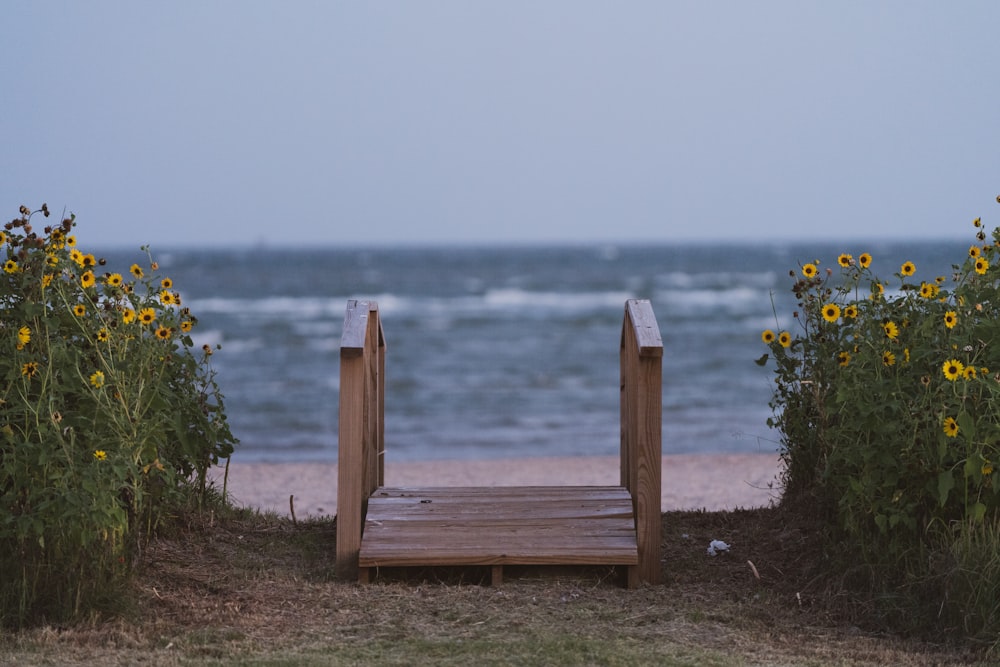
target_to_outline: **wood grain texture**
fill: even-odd
[[[633,565],[638,562],[635,527],[631,497],[623,487],[433,487],[429,488],[380,488],[371,496],[359,558],[360,567],[534,564],[592,565]]]
[[[635,509],[639,564],[628,572],[628,586],[634,587],[641,583],[658,584],[660,580],[659,550],[661,533],[660,509],[662,449],[662,340],[650,303],[645,300],[628,300],[625,308],[620,355],[621,483],[631,494]]]
[[[383,483],[384,427],[384,340],[376,302],[349,300],[345,316],[340,361],[340,386],[338,444],[338,515],[336,551],[336,570],[340,576],[351,577],[355,570],[368,498],[373,490]]]

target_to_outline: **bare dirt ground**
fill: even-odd
[[[610,569],[507,568],[503,586],[490,587],[485,568],[381,572],[373,585],[362,586],[333,577],[335,520],[298,521],[239,510],[226,517],[205,515],[178,526],[149,546],[137,577],[134,608],[122,617],[63,628],[44,628],[1,636],[0,663],[20,665],[230,665],[466,664],[489,665],[547,664],[564,665],[921,665],[987,664],[974,646],[938,645],[877,633],[858,621],[865,615],[832,593],[809,522],[778,508],[722,512],[668,512],[663,514],[663,585],[629,591],[619,587],[619,574]],[[712,539],[729,543],[731,552],[712,558],[705,552]]]

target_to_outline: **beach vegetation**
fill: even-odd
[[[907,260],[887,280],[876,273],[877,257],[863,251],[855,262],[846,251],[837,258],[838,270],[820,275],[813,262],[791,271],[797,307],[792,315],[791,344],[781,346],[770,332],[761,337],[768,350],[758,363],[772,363],[775,373],[771,425],[780,429],[785,467],[783,503],[810,506],[823,518],[825,546],[844,583],[874,599],[871,620],[878,619],[897,629],[995,641],[1000,631],[1000,538],[1000,475],[993,471],[1000,454],[1000,227],[987,236],[979,217],[974,222],[975,244],[950,267],[919,267]],[[949,276],[917,281],[917,271],[947,272]]]
[[[236,441],[230,431],[208,351],[193,352],[188,326],[198,321],[153,273],[147,279],[144,267],[155,266],[148,248],[142,266],[133,263],[129,282],[99,259],[76,248],[75,215],[51,225],[46,205],[35,211],[22,206],[17,217],[3,226],[0,259],[5,269],[0,280],[0,569],[0,626],[13,626],[78,618],[110,604],[125,587],[148,537],[177,508],[196,505],[207,497],[209,467],[230,456]]]

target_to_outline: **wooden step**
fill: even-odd
[[[369,568],[412,566],[452,566],[493,565],[495,583],[501,573],[497,566],[508,564],[529,565],[635,565],[639,562],[632,499],[624,487],[549,486],[545,487],[479,487],[377,488],[370,498],[359,553],[359,579],[367,581]]]

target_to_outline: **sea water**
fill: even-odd
[[[901,244],[851,242],[842,244],[716,245],[607,245],[274,249],[153,249],[153,255],[198,320],[193,336],[197,344],[222,345],[212,358],[234,436],[240,439],[236,461],[336,461],[340,335],[348,298],[377,300],[387,341],[385,431],[387,454],[394,460],[420,460],[617,454],[619,445],[619,343],[626,299],[650,299],[663,339],[663,452],[668,453],[774,453],[781,437],[767,426],[774,371],[753,362],[767,351],[759,336],[764,328],[795,330],[790,271],[815,258],[836,271],[837,254],[871,252],[878,275],[889,279],[907,259],[931,277],[950,273],[950,265],[963,259],[967,244],[934,242]],[[145,256],[140,251],[104,253],[120,271]]]

